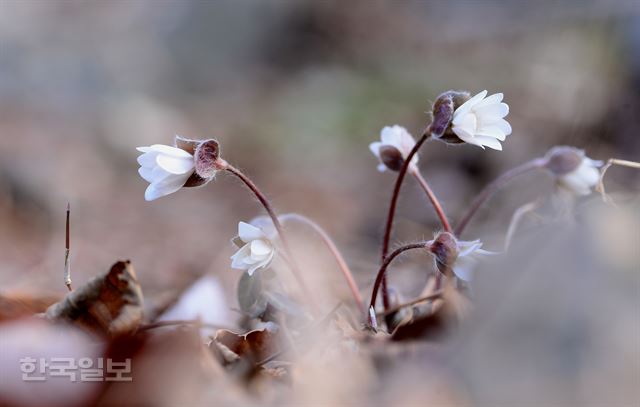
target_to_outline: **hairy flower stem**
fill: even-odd
[[[461,236],[469,222],[486,201],[509,182],[515,178],[536,169],[542,168],[547,161],[543,158],[538,158],[527,162],[509,170],[501,175],[485,187],[474,199],[460,222],[459,222],[454,231],[455,236]]]
[[[425,248],[428,246],[428,242],[420,242],[402,246],[393,251],[390,255],[386,257],[379,270],[377,274],[375,282],[372,291],[371,300],[369,305],[369,309],[375,309],[375,305],[377,297],[377,293],[380,286],[385,277],[387,268],[390,264],[397,256],[406,251],[414,249]],[[386,314],[387,307],[385,307],[385,312]],[[368,321],[371,323],[373,321]]]
[[[383,238],[381,254],[381,263],[384,263],[389,250],[389,246],[395,213],[402,183],[411,163],[412,159],[422,145],[428,138],[430,135],[430,125],[425,130],[422,136],[416,143],[408,155],[405,159],[396,179],[387,216]],[[383,273],[382,285],[383,303],[385,311],[389,308],[389,298],[386,278]]]
[[[302,215],[294,213],[287,213],[289,214],[280,215],[279,218],[283,223],[290,220],[306,224],[312,228],[321,238],[336,260],[341,271],[345,278],[359,309],[363,314],[366,312],[363,301],[350,269],[341,253],[331,238],[325,230],[312,220]]]
[[[289,259],[292,273],[300,286],[304,295],[310,302],[315,312],[318,307],[311,293],[303,279],[298,265],[293,255],[281,224],[273,208],[266,197],[248,177],[238,169],[225,162],[224,169],[239,178],[251,191],[256,197],[265,209],[270,217],[280,237],[285,252],[288,259]]]
[[[425,192],[434,208],[439,219],[445,231],[452,233],[452,229],[449,223],[442,207],[439,201],[430,187],[426,180],[421,174],[418,169],[414,167],[410,170],[411,174],[415,177],[419,184]]]

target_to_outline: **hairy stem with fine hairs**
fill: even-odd
[[[390,255],[386,257],[377,274],[375,282],[372,290],[371,299],[369,306],[369,309],[375,309],[375,305],[377,297],[377,293],[384,278],[388,267],[390,264],[397,256],[406,251],[414,249],[424,248],[428,246],[428,242],[420,242],[402,246],[393,251]]]
[[[389,250],[389,246],[395,213],[402,183],[411,163],[412,159],[422,145],[430,136],[430,125],[425,130],[422,136],[416,143],[408,155],[405,159],[396,179],[387,216],[383,238],[381,254],[381,263],[384,263]],[[383,303],[385,310],[389,308],[389,300],[387,282],[383,273],[382,282]]]
[[[439,201],[427,182],[418,169],[414,167],[410,170],[412,175],[415,177],[421,187],[425,192],[435,210],[438,217],[445,231],[452,233],[452,229],[449,222]]]
[[[287,213],[289,214],[280,215],[279,218],[283,223],[290,220],[303,223],[311,227],[321,238],[336,260],[341,271],[345,278],[360,311],[364,314],[365,312],[363,301],[350,269],[341,253],[331,238],[325,230],[312,220],[302,215],[294,213]]]

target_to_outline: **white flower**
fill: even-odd
[[[137,150],[143,153],[137,160],[140,165],[139,173],[146,181],[150,183],[145,192],[145,200],[151,201],[179,190],[193,174],[195,169],[195,164],[193,155],[179,148],[165,145],[160,145],[156,144],[148,147],[138,147]]]
[[[455,275],[460,279],[468,282],[472,280],[474,271],[478,264],[481,257],[488,255],[495,255],[496,253],[481,249],[483,243],[478,240],[473,241],[457,241],[458,254],[452,268]]]
[[[232,261],[231,267],[236,269],[247,270],[250,276],[258,269],[263,269],[268,267],[273,259],[275,254],[275,247],[272,241],[263,230],[250,224],[241,221],[238,225],[238,238],[242,243],[242,247],[231,257]]]
[[[472,279],[474,270],[478,262],[478,256],[498,254],[481,249],[482,244],[479,240],[471,241],[463,241],[457,240],[450,232],[441,232],[435,238],[427,243],[430,252],[434,255],[435,265],[440,272],[448,276],[452,273],[461,280],[468,281]]]
[[[510,125],[504,118],[509,112],[509,106],[505,103],[501,103],[503,97],[503,93],[497,93],[485,98],[488,91],[484,90],[471,98],[456,109],[453,114],[452,125],[452,130],[462,141],[485,148],[485,146],[496,150],[503,150],[500,141],[504,141],[507,136],[511,134],[512,130]]]
[[[381,172],[388,168],[392,170],[399,171],[402,165],[404,160],[409,154],[416,143],[414,139],[408,131],[403,126],[395,125],[392,127],[386,126],[381,131],[381,141],[371,143],[369,147],[371,151],[379,160],[378,170]],[[415,166],[418,162],[418,155],[416,154],[412,157],[411,165]]]
[[[583,157],[577,168],[572,171],[557,178],[557,182],[561,186],[578,195],[587,195],[591,193],[594,187],[598,184],[600,177],[599,167],[603,165],[602,161],[596,161],[584,156],[584,152],[582,152]]]

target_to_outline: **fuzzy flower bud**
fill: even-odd
[[[388,169],[394,171],[398,171],[401,169],[405,159],[409,154],[415,145],[415,140],[404,127],[397,125],[384,127],[381,132],[381,141],[371,143],[369,147],[371,151],[379,160],[378,170],[382,172]],[[411,160],[411,165],[416,166],[418,161],[417,153]]]
[[[586,195],[590,194],[599,181],[600,173],[598,169],[604,163],[588,158],[585,154],[583,150],[568,146],[558,146],[551,149],[545,156],[546,161],[545,168],[550,171],[555,178],[558,185],[577,195]]]
[[[509,113],[509,107],[506,103],[502,103],[503,93],[498,93],[487,97],[487,91],[485,90],[470,98],[467,92],[448,91],[439,96],[434,104],[431,136],[450,144],[469,143],[483,148],[487,147],[497,150],[502,150],[501,144],[512,131],[511,127],[504,117]]]
[[[453,133],[450,126],[453,118],[454,111],[464,103],[470,99],[470,93],[462,91],[454,91],[450,90],[441,94],[434,103],[432,111],[431,136],[451,144],[458,144],[464,142]]]
[[[473,272],[479,260],[478,256],[497,254],[481,249],[482,244],[479,240],[473,241],[459,241],[450,232],[441,232],[436,238],[428,243],[428,249],[434,256],[436,268],[446,276],[450,276],[454,275],[458,278],[465,281],[471,281],[473,276]]]

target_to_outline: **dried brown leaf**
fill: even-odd
[[[119,261],[112,266],[109,272],[96,277],[68,295],[61,301],[49,307],[45,315],[48,320],[66,320],[91,331],[112,336],[134,332],[140,325],[143,315],[143,298],[141,288],[130,261]]]

